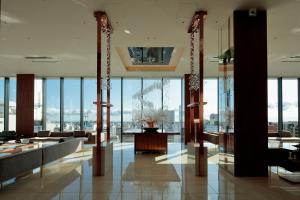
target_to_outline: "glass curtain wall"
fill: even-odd
[[[144,126],[149,126],[149,121],[153,121],[156,122],[159,128],[158,132],[162,132],[163,124],[163,122],[168,120],[168,118],[173,116],[168,116],[169,114],[162,111],[162,79],[143,79],[142,100],[142,120],[146,120],[143,125]]]
[[[282,82],[282,95],[283,123],[283,129],[284,131],[288,131],[292,133],[292,136],[299,136],[298,133],[298,83],[297,79],[283,79]]]
[[[42,117],[43,113],[43,80],[41,79],[35,79],[34,84],[34,132],[37,132],[42,130],[44,128],[42,127],[43,125]]]
[[[269,79],[268,82],[268,132],[277,132],[278,130],[278,80],[276,79]]]
[[[163,81],[163,112],[166,116],[166,118],[163,122],[163,131],[166,132],[175,132],[179,133],[181,132],[182,126],[181,121],[182,123],[182,117],[183,113],[182,110],[181,83],[182,85],[181,79],[177,78],[164,78]],[[173,141],[176,142],[180,142],[181,138],[180,134],[179,135],[169,136],[169,138],[174,136]]]
[[[132,141],[132,133],[141,131],[143,117],[149,113],[150,108],[160,113],[162,118],[159,123],[161,131],[170,132],[181,132],[183,117],[182,105],[183,100],[182,95],[183,81],[179,78],[148,79],[134,78],[123,78],[123,92],[121,78],[113,78],[111,82],[111,103],[113,106],[111,109],[111,136],[120,139],[122,128],[124,142],[128,141]],[[282,83],[283,105],[283,130],[289,131],[295,136],[299,136],[298,129],[298,81],[295,77],[294,79],[283,79]],[[80,129],[80,78],[76,79],[64,79],[64,120],[65,124],[64,131]],[[46,80],[46,102],[45,106],[46,114],[45,130],[56,131],[60,131],[60,78],[50,78]],[[217,98],[218,84],[218,79],[204,79],[204,101],[208,103],[204,107],[205,131],[212,132],[217,131],[218,125],[218,102]],[[94,103],[96,100],[96,79],[85,78],[83,84],[83,107],[84,105],[83,113],[84,129],[88,131],[96,131],[96,106]],[[268,79],[268,111],[269,131],[277,131],[278,127],[278,85],[278,78]],[[43,102],[43,80],[38,78],[35,80],[34,111],[34,131],[42,130]],[[16,78],[9,78],[9,126],[9,130],[15,130],[16,124]],[[4,130],[4,99],[5,82],[4,78],[0,78],[0,131]],[[123,124],[121,124],[121,117],[123,117]],[[102,95],[106,96],[106,90]]]
[[[16,79],[14,78],[10,78],[9,89],[9,130],[14,131],[16,130]]]
[[[123,98],[122,96],[123,102],[123,123],[122,127],[123,131],[122,135],[123,139],[123,142],[132,142],[133,138],[131,133],[140,132],[141,132],[142,120],[142,93],[141,95],[142,84],[141,79],[130,79],[124,78],[123,81]]]
[[[114,139],[120,142],[121,132],[121,78],[115,78],[111,80],[111,96],[110,100],[112,105],[111,110],[111,118],[110,116],[111,122],[110,126],[111,138]]]
[[[84,130],[91,131],[96,131],[96,119],[97,107],[95,103],[96,103],[97,97],[97,84],[96,79],[84,79],[84,88],[83,86],[84,91],[83,115],[84,126]]]
[[[60,131],[60,79],[47,79],[46,82],[46,130],[54,131],[56,132]]]
[[[204,82],[204,102],[208,102],[206,103],[208,104],[204,105],[204,130],[207,132],[218,132],[218,79],[205,79]]]
[[[4,130],[4,78],[0,78],[0,132]]]
[[[116,141],[120,141],[121,133],[121,78],[112,78],[111,81],[110,102],[112,106],[110,109],[110,118],[111,122],[110,125],[110,129],[111,139]],[[102,108],[103,112],[103,125],[104,131],[106,131],[107,123],[107,107],[105,106]],[[107,102],[107,87],[103,88],[102,100],[103,102]]]
[[[64,125],[63,130],[65,131],[69,131],[80,130],[80,89],[81,91],[80,83],[80,79],[64,79]]]

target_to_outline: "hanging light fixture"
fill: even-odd
[[[106,43],[107,47],[106,56],[107,65],[106,76],[106,80],[107,86],[106,84],[107,90],[108,90],[112,89],[110,87],[111,74],[111,70],[110,66],[111,68],[110,51],[110,46],[111,32],[108,28],[106,31]]]
[[[102,15],[101,20],[101,29],[102,33],[106,34],[106,78],[101,78],[102,82],[102,84],[101,85],[103,90],[107,90],[112,88],[110,86],[111,74],[111,63],[110,48],[111,34],[112,30],[111,26],[108,21],[107,15]]]
[[[194,60],[194,52],[195,48],[194,45],[195,41],[194,36],[195,32],[191,32],[190,35],[190,69],[189,84],[190,85],[189,89],[192,90],[198,90],[200,86],[200,83],[199,74],[195,73],[194,66],[195,65]]]

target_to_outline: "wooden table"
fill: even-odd
[[[137,151],[142,151],[155,152],[153,151],[161,152],[166,154],[168,149],[168,133],[138,133],[134,134],[134,150],[135,154]]]

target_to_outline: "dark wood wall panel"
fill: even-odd
[[[20,135],[24,135],[25,137],[29,137],[33,136],[34,128],[34,75],[32,74],[18,74],[17,77],[17,94],[16,105],[16,132]]]
[[[267,14],[265,10],[258,10],[256,16],[250,16],[248,10],[238,10],[234,12],[234,46],[235,50],[234,73],[234,105],[235,124],[234,131],[235,135],[234,139],[235,169],[235,176],[268,176],[267,165],[267,122],[268,122],[267,115]]]

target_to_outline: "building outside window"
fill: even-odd
[[[63,130],[65,131],[69,131],[80,130],[80,88],[81,90],[80,83],[80,79],[66,79],[68,78],[64,79],[64,125]]]
[[[43,117],[42,119],[43,113],[43,80],[41,79],[35,79],[34,84],[34,132],[37,132],[43,129],[42,124],[43,126]]]
[[[155,120],[159,128],[158,132],[162,132],[162,126],[164,121],[167,121],[167,117],[169,117],[163,112],[162,111],[162,79],[143,79],[142,100],[142,120]]]
[[[118,142],[121,138],[120,139],[121,135],[121,78],[115,78],[111,80],[111,105],[112,103],[111,112],[111,118],[110,116],[111,121],[110,130],[112,139],[118,139]]]
[[[97,99],[97,83],[96,79],[84,79],[84,86],[83,107],[84,113],[83,111],[84,130],[91,131],[96,131],[96,119],[97,107],[95,103]]]
[[[204,79],[204,102],[208,103],[205,105],[204,106],[204,130],[207,132],[218,132],[218,119],[219,121],[218,112],[218,80],[216,79]]]
[[[298,83],[297,79],[283,79],[282,82],[282,93],[283,99],[282,97],[283,107],[283,130],[287,130],[291,132],[294,136],[299,136],[298,127]]]
[[[14,131],[16,130],[16,86],[17,82],[15,78],[10,78],[9,89],[9,130]]]
[[[182,92],[182,81],[178,78],[148,79],[134,78],[123,78],[123,103],[121,100],[122,89],[121,82],[121,78],[113,78],[111,81],[111,103],[113,106],[111,109],[111,136],[120,139],[122,128],[124,141],[132,141],[132,137],[131,133],[142,131],[142,121],[150,111],[152,109],[165,115],[163,120],[158,120],[159,131],[170,132],[181,132],[183,118],[181,110],[183,101]],[[283,125],[283,129],[291,132],[293,136],[299,136],[298,125],[298,79],[282,79]],[[67,79],[64,79],[64,131],[80,130],[80,79]],[[60,79],[56,78],[46,79],[46,129],[52,131],[60,131]],[[204,101],[208,103],[204,107],[204,127],[207,132],[218,132],[218,80],[214,78],[204,80]],[[84,79],[83,112],[84,129],[88,131],[96,131],[96,106],[94,103],[96,100],[96,79]],[[268,79],[268,116],[269,128],[277,132],[278,126],[278,79]],[[43,79],[35,79],[34,96],[34,132],[42,130],[43,118]],[[16,78],[9,78],[9,130],[16,130]],[[5,79],[0,77],[0,131],[4,131],[4,101]],[[105,129],[106,123],[106,109],[103,107],[103,124]],[[103,101],[106,101],[106,90],[103,90]],[[123,114],[123,124],[121,124],[121,115]],[[123,106],[123,113],[120,108]]]
[[[163,131],[166,132],[174,132],[181,133],[182,123],[181,125],[182,117],[182,111],[181,113],[182,105],[182,99],[181,94],[182,90],[181,85],[181,79],[177,78],[164,78],[163,81],[163,110],[167,115],[167,117],[163,124]],[[174,137],[174,142],[180,142],[181,137],[182,136],[178,135]]]
[[[0,78],[0,132],[4,130],[4,78]]]
[[[276,79],[269,79],[268,82],[268,131],[271,132],[277,132],[278,130],[278,80]]]
[[[60,79],[47,79],[46,82],[47,82],[46,85],[46,130],[55,131],[60,131]]]
[[[122,137],[123,135],[123,141],[126,142],[133,141],[133,137],[129,134],[135,132],[141,132],[141,127],[142,125],[139,120],[140,118],[141,120],[142,112],[141,102],[140,102],[139,98],[141,98],[141,79],[136,79],[124,78],[123,81],[123,128],[123,132]]]

